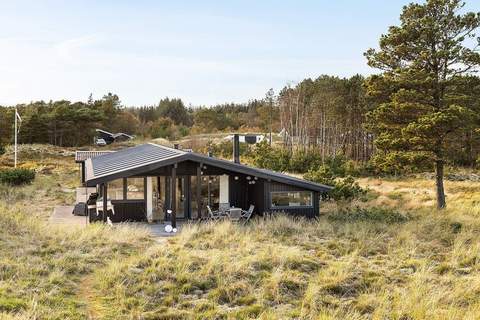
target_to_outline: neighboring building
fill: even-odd
[[[215,209],[222,205],[247,209],[252,203],[255,207],[255,214],[283,211],[290,214],[315,218],[319,213],[320,193],[329,191],[331,187],[307,181],[272,171],[250,167],[239,163],[238,148],[238,140],[234,140],[234,162],[149,143],[94,157],[85,160],[85,186],[96,187],[102,198],[105,213],[108,200],[114,205],[115,215],[108,215],[113,222],[136,220],[160,221],[182,219],[198,219],[207,216],[206,207],[208,204]],[[175,214],[171,215],[167,214],[167,210],[172,210]]]
[[[268,140],[264,135],[260,134],[238,134],[239,140],[239,142],[243,143],[254,144],[261,142],[265,140]],[[233,139],[235,135],[230,135],[223,138],[226,140],[231,140]]]
[[[107,131],[99,129],[96,129],[97,134],[96,141],[100,140],[101,141],[103,140],[106,144],[110,144],[114,142],[130,140],[134,138],[134,136],[123,133],[111,133]]]

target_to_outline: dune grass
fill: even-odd
[[[52,226],[46,222],[55,205],[74,203],[74,188],[78,183],[78,172],[71,158],[60,156],[46,156],[41,159],[32,160],[24,152],[21,166],[36,169],[38,172],[33,184],[14,187],[0,184],[0,319],[87,319],[92,301],[81,295],[83,291],[88,294],[92,288],[83,288],[86,280],[96,272],[100,272],[111,261],[120,261],[131,255],[142,251],[151,241],[145,230],[119,225],[112,228],[100,225],[91,225],[87,228],[63,226]],[[0,162],[10,160],[2,158]]]
[[[120,226],[113,229],[100,225],[92,225],[85,229],[81,228],[56,227],[48,225],[35,217],[30,217],[24,212],[14,207],[10,208],[0,205],[1,218],[0,223],[0,288],[0,318],[55,319],[86,319],[86,301],[82,301],[77,294],[83,277],[95,271],[104,267],[107,261],[120,260],[148,244],[148,239],[145,231]]]
[[[22,165],[35,167],[39,172],[33,184],[14,188],[0,186],[0,319],[399,319],[478,319],[480,309],[480,182],[446,181],[448,208],[440,213],[435,209],[433,181],[419,178],[385,179],[361,179],[361,185],[369,187],[368,201],[349,204],[327,203],[322,204],[323,215],[317,220],[293,219],[282,215],[252,221],[247,227],[224,222],[213,224],[189,224],[176,237],[154,241],[141,229],[121,224],[112,228],[94,224],[85,229],[51,226],[46,221],[54,205],[72,203],[78,176],[72,161],[61,156],[46,156],[40,160],[30,159]]]
[[[465,225],[449,215],[443,215],[434,220],[429,216],[419,216],[408,221],[396,222],[386,221],[335,221],[325,218],[316,221],[294,220],[284,216],[256,221],[246,228],[226,222],[218,224],[190,225],[177,237],[169,240],[167,244],[150,247],[145,254],[108,266],[106,276],[102,274],[97,280],[105,317],[109,319],[283,319],[288,318],[319,319],[474,319],[480,312],[480,285],[479,266],[480,226],[478,222]],[[114,302],[117,308],[109,308]]]

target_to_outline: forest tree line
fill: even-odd
[[[264,99],[252,100],[246,103],[235,103],[198,107],[188,106],[179,98],[164,98],[155,106],[125,107],[117,95],[109,93],[96,101],[90,96],[86,102],[71,102],[67,100],[51,101],[47,102],[39,101],[16,106],[23,120],[20,127],[19,143],[43,143],[66,147],[92,145],[96,128],[114,132],[122,132],[146,138],[157,138],[178,139],[191,134],[222,132],[245,131],[268,133],[271,129],[276,137],[282,141],[283,148],[292,154],[299,153],[312,153],[323,160],[339,155],[351,160],[365,162],[371,160],[373,155],[377,155],[377,162],[407,162],[412,159],[404,159],[384,157],[374,146],[374,133],[366,128],[366,115],[382,102],[378,97],[370,97],[366,92],[366,79],[361,75],[345,78],[323,75],[315,79],[306,79],[293,86],[286,86],[276,94],[269,90]],[[449,159],[453,165],[474,166],[479,155],[480,145],[479,132],[470,128],[466,128],[450,142]],[[465,102],[480,113],[480,77],[465,77],[458,79],[458,90],[464,97]],[[13,142],[13,134],[14,106],[0,107],[0,143],[9,144]],[[417,156],[416,162],[422,157]]]

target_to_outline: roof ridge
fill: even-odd
[[[176,152],[185,153],[189,153],[185,151],[180,149],[177,149],[170,147],[162,145],[152,142],[148,142],[145,144],[148,144],[158,147],[166,149],[172,150]]]

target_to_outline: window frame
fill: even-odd
[[[145,180],[147,178],[140,176],[133,176],[129,177],[126,177],[124,181],[124,186],[126,193],[125,191],[125,196],[124,200],[139,201],[146,201],[146,199],[145,195],[146,191]],[[128,193],[131,192],[140,192],[138,191],[128,191],[128,180],[130,179],[137,179],[142,181],[142,191],[143,197],[141,198],[134,198],[128,197]]]
[[[125,182],[123,178],[117,178],[119,179],[112,180],[107,182],[107,198],[110,200],[117,201],[121,201],[126,200],[125,193]],[[118,191],[120,188],[118,186],[115,188],[111,185],[115,182],[119,182],[120,181],[121,183],[121,198],[117,198],[113,199],[111,196],[112,189]]]
[[[297,209],[314,208],[314,195],[312,191],[304,190],[293,190],[291,191],[270,191],[270,208],[273,209]],[[303,193],[309,193],[310,195],[310,203],[309,205],[289,206],[275,206],[273,203],[273,194],[278,193],[282,194],[289,193]]]

